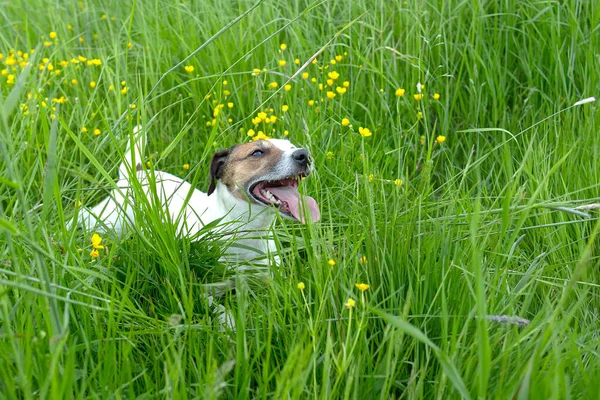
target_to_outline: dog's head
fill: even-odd
[[[210,184],[207,192],[209,196],[215,191],[218,180],[224,185],[234,198],[267,207],[272,206],[276,207],[282,215],[304,222],[304,215],[301,209],[302,205],[308,207],[313,221],[317,222],[320,218],[320,213],[317,203],[312,197],[301,195],[298,191],[298,180],[309,175],[311,171],[309,155],[308,151],[297,147],[287,140],[271,139],[251,142],[238,145],[216,152],[213,156],[210,167]]]

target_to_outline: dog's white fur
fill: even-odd
[[[275,252],[275,243],[266,236],[273,225],[275,218],[274,208],[241,199],[233,195],[227,186],[218,179],[214,193],[210,196],[194,187],[184,180],[166,172],[144,170],[135,166],[141,165],[147,135],[137,126],[134,130],[133,151],[129,145],[119,171],[119,179],[109,196],[91,209],[82,208],[76,220],[86,231],[104,232],[110,230],[121,236],[135,225],[135,208],[141,203],[135,196],[133,185],[139,184],[149,204],[154,205],[158,202],[169,220],[176,224],[178,235],[197,239],[202,227],[218,219],[226,232],[236,232],[235,242],[243,246],[232,246],[227,251],[227,258],[236,261],[242,261],[267,256]],[[287,140],[272,139],[268,141],[283,152],[276,165],[265,174],[256,177],[256,180],[265,180],[280,179],[294,174],[294,165],[291,154],[298,149]],[[130,181],[134,176],[138,182]],[[254,253],[247,249],[256,249]]]

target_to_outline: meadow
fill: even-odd
[[[65,1],[18,0],[1,4],[0,16],[0,398],[328,398],[379,399],[404,398],[600,398],[599,262],[600,116],[597,103],[583,100],[600,94],[600,7],[592,1],[441,1],[248,1],[185,0]],[[197,244],[181,238],[150,209],[139,211],[145,227],[122,238],[103,233],[101,243],[67,223],[82,207],[95,205],[111,188],[133,127],[141,123],[148,131],[145,168],[169,171],[207,190],[209,160],[214,151],[237,143],[269,137],[286,138],[310,150],[316,171],[301,185],[320,205],[322,221],[307,226],[280,219],[274,233],[282,263],[265,274],[234,273],[218,259],[229,244],[227,237],[209,234]],[[236,330],[222,329],[206,300],[205,287],[228,278],[236,280],[236,289],[217,300],[235,315]]]

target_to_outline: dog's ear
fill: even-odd
[[[216,188],[217,180],[221,179],[224,167],[231,152],[235,146],[218,151],[213,155],[210,165],[210,170],[209,185],[207,193],[208,197],[213,193]]]

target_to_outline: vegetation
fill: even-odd
[[[164,0],[52,2],[21,0],[3,3],[0,22],[0,398],[384,398],[596,398],[600,396],[598,212],[600,177],[600,114],[596,103],[574,104],[599,92],[600,7],[591,1],[393,1],[373,0],[305,2],[203,0],[174,2]],[[112,186],[133,125],[143,124],[149,133],[146,168],[166,170],[207,189],[209,158],[216,149],[262,137],[286,138],[311,150],[316,170],[301,186],[320,203],[321,223],[304,225],[281,219],[274,233],[283,261],[268,274],[236,274],[236,289],[216,301],[234,314],[237,328],[232,332],[219,323],[207,301],[205,285],[223,281],[231,272],[218,261],[228,239],[211,234],[197,244],[174,236],[174,228],[161,222],[157,210],[143,209],[144,228],[122,239],[108,234],[93,238],[66,224],[80,207],[95,205]]]

